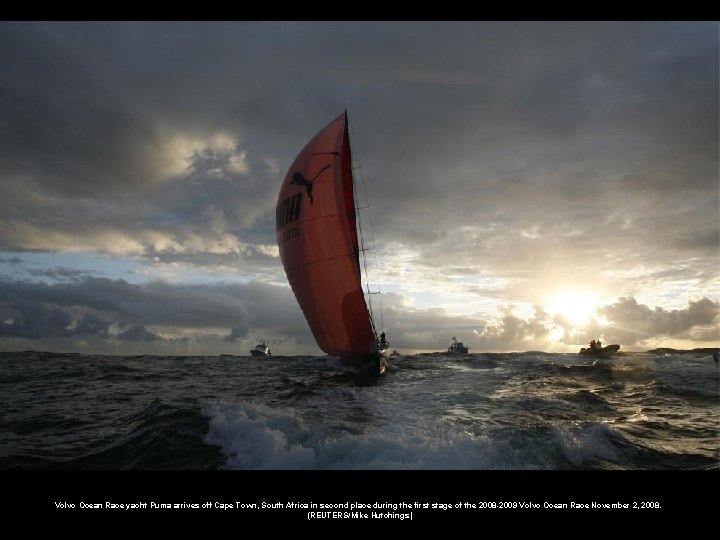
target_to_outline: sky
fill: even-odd
[[[281,182],[297,153],[317,131],[347,108],[358,177],[366,187],[375,242],[369,279],[374,310],[393,348],[408,353],[445,350],[454,335],[476,352],[531,351],[576,352],[592,338],[628,349],[720,347],[719,25],[715,22],[6,22],[0,23],[0,339],[0,350],[40,350],[94,354],[243,355],[264,339],[276,355],[321,354],[288,285],[275,239],[275,207]]]

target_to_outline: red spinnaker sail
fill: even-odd
[[[280,190],[276,212],[276,227],[280,256],[291,287],[320,348],[328,354],[345,357],[366,355],[377,351],[377,343],[362,289],[356,224],[347,118],[344,112],[313,137],[299,154],[288,171]]]

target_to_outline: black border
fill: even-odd
[[[393,523],[411,525],[474,523],[492,521],[528,524],[542,520],[558,521],[576,519],[616,520],[631,521],[651,526],[669,522],[678,518],[707,519],[718,504],[718,470],[702,471],[407,471],[360,470],[356,471],[26,471],[0,471],[2,513],[14,521],[28,523],[40,517],[79,523],[94,519],[130,523],[140,519],[151,519],[174,524],[186,520],[230,520],[262,524],[282,522],[287,525],[307,523],[317,526]],[[413,506],[412,520],[389,519],[345,519],[327,516],[309,521],[308,509],[220,510],[214,503],[233,504],[238,501],[249,502],[286,503],[404,502]],[[211,504],[209,509],[149,509],[132,511],[79,509],[80,501],[89,503],[124,502]],[[630,508],[565,509],[549,507],[545,504],[629,504]],[[540,506],[533,509],[501,508],[502,503],[532,502]],[[75,509],[57,510],[56,501],[76,504]],[[660,503],[660,508],[632,508],[634,504]],[[428,508],[418,508],[414,503],[428,504]],[[476,504],[476,509],[464,507],[465,503]],[[408,513],[409,509],[400,509],[393,513]]]

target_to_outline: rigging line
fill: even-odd
[[[375,330],[375,326],[372,308],[372,297],[370,297],[370,284],[369,273],[367,267],[367,257],[364,255],[367,250],[364,245],[364,238],[362,222],[362,218],[357,211],[357,206],[355,207],[356,215],[361,219],[356,219],[360,233],[359,236],[360,245],[358,251],[362,253],[363,266],[365,273],[367,294],[369,295],[368,301],[369,313],[374,332]],[[356,191],[356,184],[353,175],[353,187],[355,193]]]
[[[373,313],[372,299],[371,292],[369,286],[368,272],[367,267],[367,258],[365,255],[365,251],[362,232],[362,227],[361,222],[358,222],[360,231],[359,239],[361,245],[357,252],[362,252],[363,267],[365,272],[366,289],[367,301],[368,313],[372,328],[376,336],[377,334]]]
[[[377,332],[373,310],[373,306],[370,285],[370,278],[367,266],[367,259],[365,252],[369,249],[364,246],[365,237],[363,230],[363,221],[362,214],[358,212],[358,205],[355,206],[356,220],[359,231],[358,239],[360,244],[358,247],[358,252],[362,252],[363,267],[365,276],[366,289],[368,313],[371,325],[374,333],[377,337]],[[357,202],[359,194],[354,175],[352,175],[353,183],[353,190],[355,201]]]
[[[361,234],[361,240],[363,251],[363,263],[366,279],[368,300],[367,299],[370,310],[370,316],[374,331],[376,332],[375,323],[373,313],[373,307],[370,286],[370,274],[367,265],[367,258],[365,254],[365,250],[364,242],[365,240],[363,228],[363,220],[362,213],[360,213],[359,223]],[[366,206],[370,206],[367,197],[366,190],[362,190],[365,197]],[[361,171],[361,181],[364,185],[364,178]],[[359,185],[357,187],[358,194],[359,196]],[[356,202],[360,198],[356,197]],[[360,209],[358,206],[355,211]],[[355,156],[357,160],[357,154]]]
[[[379,263],[375,246],[374,232],[372,222],[372,217],[369,208],[369,199],[367,195],[366,185],[364,179],[363,169],[356,152],[353,149],[353,154],[355,154],[355,162],[360,172],[360,177],[364,198],[368,208],[368,213],[367,211],[372,247],[373,251],[375,251],[375,260],[376,280],[378,284],[378,290],[379,288],[379,278],[378,273]],[[381,325],[384,329],[384,320],[382,306],[382,296],[380,295],[379,305],[381,322]],[[351,145],[351,151],[353,148]],[[368,283],[369,281],[369,275],[368,277]]]
[[[379,277],[378,273],[379,263],[375,246],[374,232],[373,229],[371,213],[369,209],[369,199],[367,194],[362,165],[360,163],[357,154],[352,145],[350,145],[351,151],[354,156],[354,161],[356,165],[356,168],[360,170],[360,178],[364,197],[368,210],[368,218],[370,229],[372,248],[375,253],[375,262],[376,280],[379,288]],[[384,320],[382,306],[382,295],[380,295],[379,305],[381,322],[381,325],[384,329]],[[369,291],[369,275],[367,269],[367,261],[365,257],[364,262],[366,274],[366,278],[368,282],[368,293]],[[359,220],[361,230],[362,232],[362,219]],[[353,176],[353,187],[355,188],[354,174]],[[352,134],[354,141],[354,131],[353,129]],[[356,202],[358,199],[356,196]],[[356,214],[358,213],[356,208]]]

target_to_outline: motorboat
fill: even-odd
[[[463,342],[458,341],[456,337],[451,338],[453,341],[448,349],[448,353],[453,353],[466,354],[469,352],[469,348],[462,343]]]
[[[597,358],[608,358],[614,355],[620,349],[620,345],[616,344],[612,344],[604,347],[597,347],[581,348],[578,354],[582,355],[591,356]]]
[[[264,342],[256,345],[256,347],[250,351],[252,356],[272,356],[270,350],[269,346]]]

